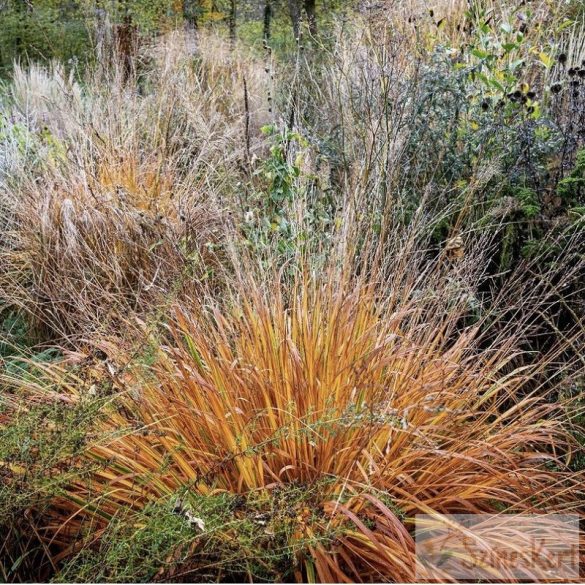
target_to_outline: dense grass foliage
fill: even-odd
[[[491,513],[583,513],[583,438],[585,222],[585,24],[578,5],[534,2],[525,8],[492,0],[484,2],[395,3],[329,13],[311,22],[310,7],[300,14],[298,43],[276,16],[263,47],[254,41],[258,15],[238,16],[237,36],[209,13],[196,30],[171,30],[172,13],[142,13],[144,29],[159,31],[157,38],[140,36],[129,53],[120,42],[120,15],[105,20],[84,64],[61,61],[11,64],[0,102],[0,581],[116,582],[181,581],[407,582],[417,580],[413,521],[416,514]],[[430,577],[444,577],[441,567],[426,567]]]
[[[90,542],[124,512],[146,510],[160,502],[174,503],[193,528],[181,554],[183,573],[196,580],[214,570],[208,555],[218,557],[217,577],[307,579],[314,572],[321,581],[414,580],[414,543],[407,529],[415,513],[435,513],[564,510],[577,509],[582,477],[569,471],[554,451],[568,452],[574,442],[564,427],[562,403],[548,403],[544,392],[521,393],[544,365],[508,367],[515,357],[512,337],[474,352],[476,327],[456,337],[445,335],[461,308],[453,305],[447,316],[432,313],[405,287],[398,298],[377,298],[369,286],[343,283],[343,275],[335,274],[328,280],[299,278],[286,293],[292,297],[287,308],[278,283],[263,292],[250,281],[228,313],[218,307],[182,310],[171,324],[172,345],[159,348],[146,374],[131,377],[119,399],[104,411],[103,438],[87,446],[81,457],[96,462],[97,470],[72,482],[55,502],[55,513],[45,528],[54,543],[79,543],[85,533]],[[237,501],[221,524],[204,503],[204,496]]]

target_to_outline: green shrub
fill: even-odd
[[[11,69],[14,61],[49,61],[53,59],[71,63],[83,63],[91,58],[91,50],[90,35],[82,14],[65,9],[60,9],[49,6],[35,6],[34,10],[25,10],[24,2],[6,10],[2,15],[2,25],[0,29],[0,75],[8,73]]]
[[[585,203],[585,149],[580,149],[577,154],[574,167],[570,174],[559,182],[557,189],[558,194],[566,204],[581,204]]]

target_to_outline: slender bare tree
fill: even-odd
[[[264,8],[263,13],[263,38],[265,45],[270,41],[271,33],[271,29],[272,11],[273,9],[272,4],[272,0],[265,0]]]
[[[301,13],[301,9],[300,0],[288,0],[289,12],[292,24],[295,39],[299,39],[300,35]]]
[[[228,18],[229,32],[230,44],[233,49],[236,42],[236,32],[237,15],[236,0],[230,0],[230,9]]]
[[[288,7],[295,38],[299,40],[301,29],[301,23],[303,12],[305,13],[309,27],[309,31],[312,36],[317,36],[317,19],[316,0],[288,0]]]

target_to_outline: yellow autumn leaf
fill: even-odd
[[[539,55],[540,61],[544,64],[546,68],[550,68],[553,62],[552,58],[547,54],[543,52],[540,52]]]

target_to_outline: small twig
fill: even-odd
[[[246,162],[248,169],[248,173],[250,170],[250,164],[251,160],[250,151],[250,116],[249,97],[246,76],[243,77],[244,97],[245,119],[245,135],[246,157]]]

